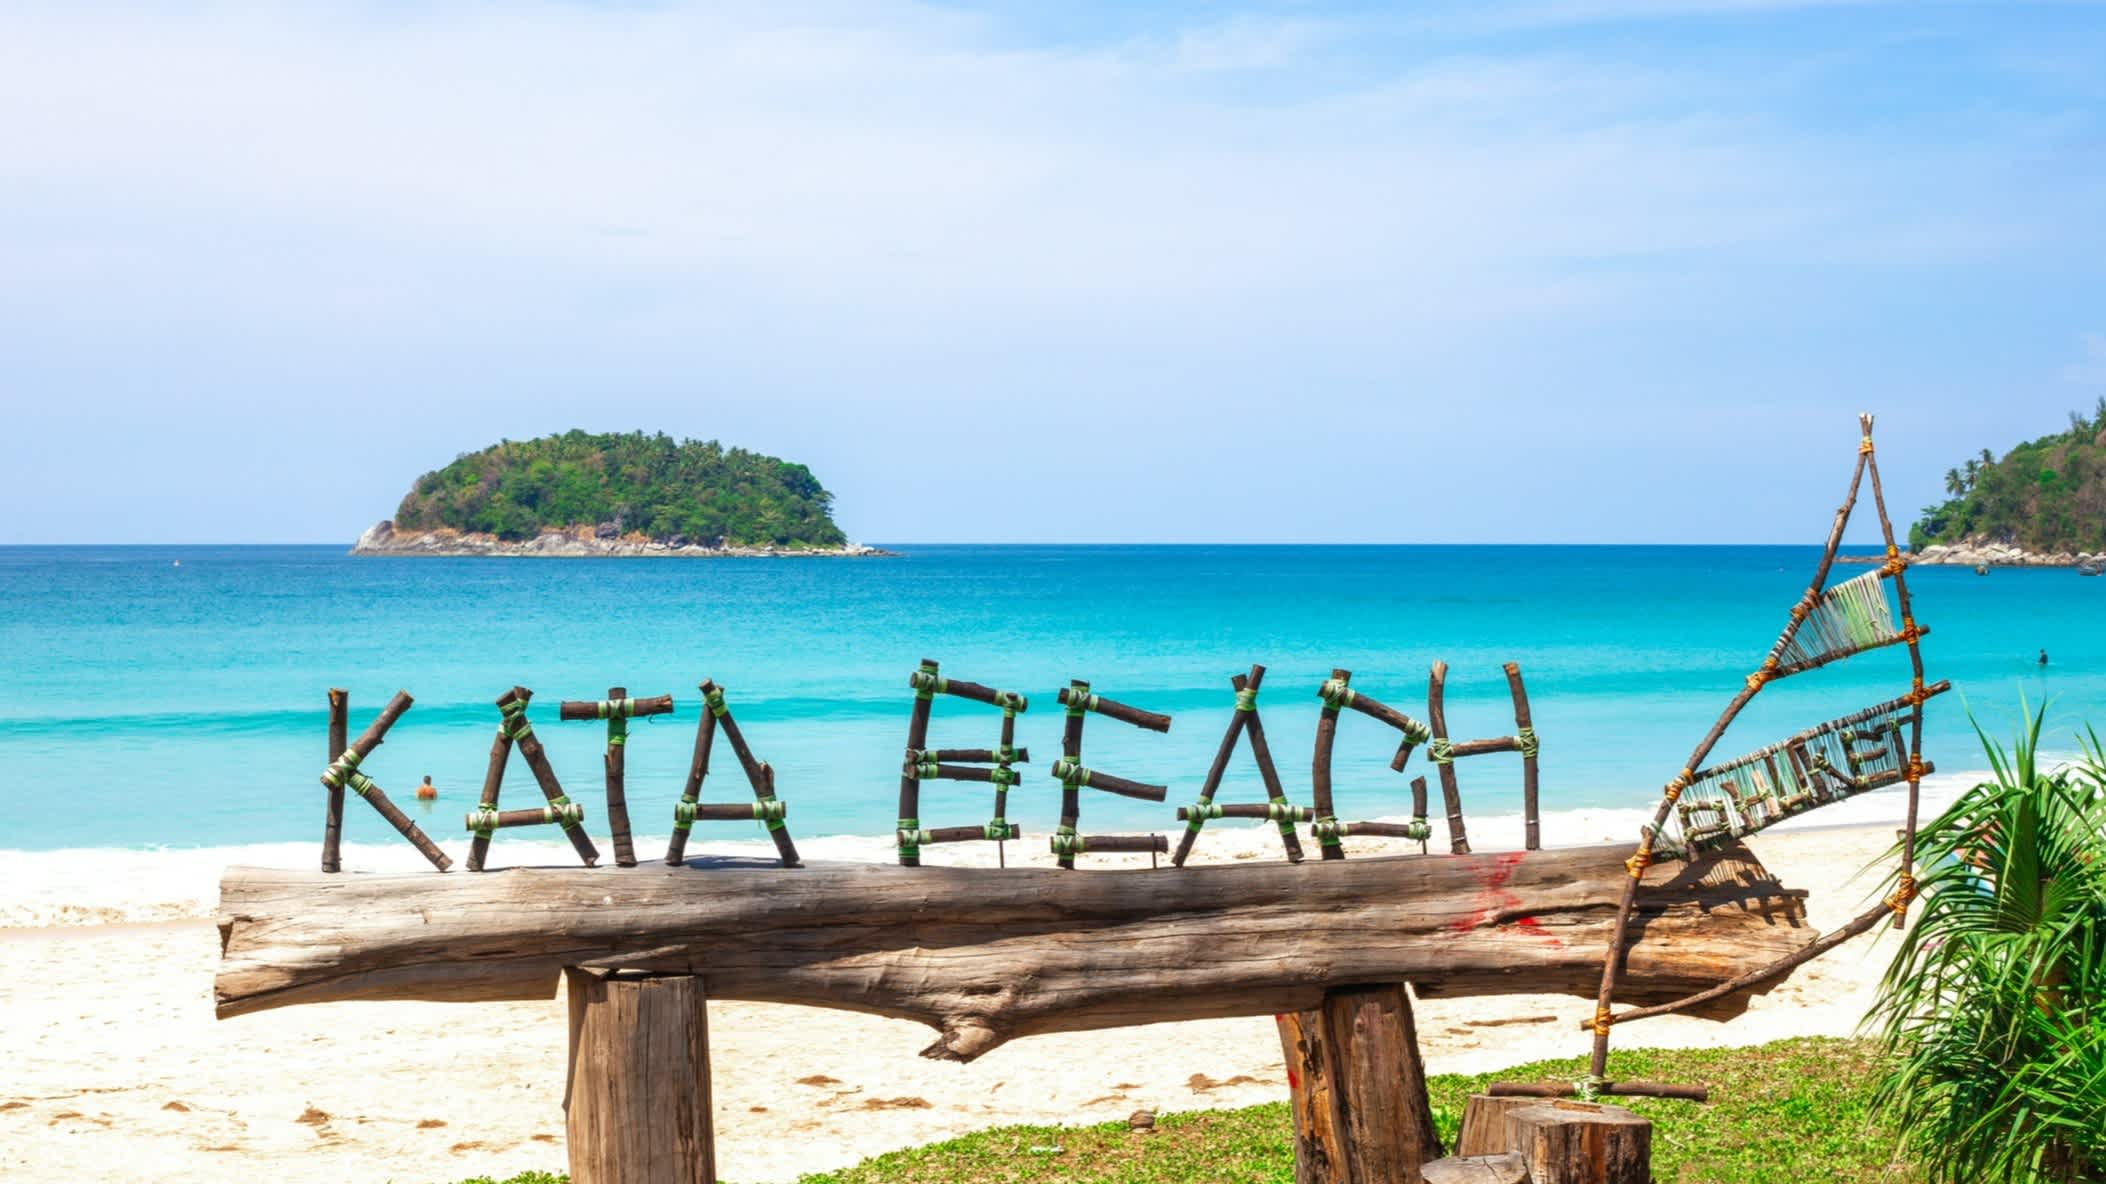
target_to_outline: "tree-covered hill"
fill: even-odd
[[[440,528],[491,534],[505,540],[527,540],[546,530],[613,525],[617,532],[710,545],[839,546],[846,538],[830,518],[831,496],[805,466],[710,441],[676,440],[662,433],[592,434],[577,430],[522,442],[503,441],[420,477],[395,513],[397,531],[427,531]]]
[[[1959,543],[1977,539],[2011,543],[2034,552],[2096,552],[2106,548],[2106,398],[2101,398],[2091,417],[2072,411],[2068,430],[2019,445],[1999,460],[1987,449],[1946,474],[1947,501],[1926,508],[1910,530],[1911,546],[1918,549],[1934,543]]]

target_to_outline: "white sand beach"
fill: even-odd
[[[56,1180],[237,1178],[294,1181],[440,1181],[563,1167],[564,1001],[494,1004],[344,1003],[292,1008],[218,1022],[211,1011],[217,935],[207,915],[80,924],[123,911],[107,904],[0,931],[0,1008],[8,1016],[0,1037],[0,1176]],[[1008,1123],[1088,1123],[1122,1118],[1138,1107],[1167,1111],[1243,1106],[1286,1095],[1273,1021],[1257,1017],[1019,1039],[966,1066],[920,1059],[930,1031],[913,1023],[819,1009],[725,1002],[710,1005],[720,1171],[737,1182],[783,1181],[887,1151]],[[1670,1016],[1619,1032],[1619,1047],[1733,1045],[1855,1030],[1892,943],[1861,939],[1803,970],[1727,1024]],[[1418,1021],[1430,1072],[1480,1071],[1583,1051],[1586,1001],[1557,995],[1423,1001]],[[1811,920],[1825,930],[1852,915],[1875,889],[1877,876],[1857,874],[1893,841],[1892,824],[1790,830],[1754,840],[1758,853],[1787,886],[1809,889]],[[1277,858],[1276,838],[1249,828],[1209,834],[1201,849],[1212,858]],[[205,853],[139,853],[134,859],[182,868]]]

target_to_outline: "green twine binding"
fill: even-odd
[[[1432,831],[1426,815],[1414,815],[1408,824],[1406,837],[1423,843],[1431,837]]]
[[[1520,753],[1525,758],[1533,758],[1537,756],[1540,750],[1540,742],[1536,732],[1532,727],[1524,727],[1517,730],[1516,738]]]
[[[1343,825],[1333,815],[1317,820],[1313,823],[1311,833],[1324,847],[1341,847],[1340,838],[1343,831]]]
[[[786,815],[786,803],[774,797],[764,797],[756,800],[753,804],[753,815],[756,821],[764,823],[767,829],[772,831],[781,829]]]
[[[1051,775],[1066,787],[1077,789],[1088,786],[1092,772],[1072,758],[1064,756],[1055,760],[1050,769]]]
[[[365,797],[378,786],[363,774],[353,771],[345,775],[344,784],[362,797]]]
[[[1206,820],[1224,817],[1222,807],[1206,799],[1201,799],[1186,808],[1188,830],[1196,833],[1202,829]]]
[[[918,819],[909,817],[898,819],[896,834],[896,844],[901,858],[918,858],[920,844],[926,839],[926,833],[920,829]]]
[[[1454,758],[1452,754],[1452,743],[1447,737],[1438,737],[1432,739],[1428,747],[1428,758],[1430,762],[1438,766],[1445,766],[1452,765]]]
[[[993,784],[1000,786],[1014,786],[1019,784],[1021,780],[1020,776],[1016,771],[1005,766],[997,766],[989,770],[989,781]]]
[[[340,756],[327,767],[322,775],[323,782],[331,788],[338,788],[345,784],[347,778],[353,774],[362,759],[354,748],[347,748]]]
[[[1326,708],[1334,713],[1351,704],[1356,697],[1356,693],[1340,679],[1332,678],[1325,681],[1321,686],[1318,693]]]
[[[1003,709],[1009,715],[1027,710],[1028,702],[1026,697],[1018,693],[1005,691],[995,691],[994,696],[994,705]]]
[[[480,807],[464,816],[465,825],[467,830],[478,838],[489,839],[495,832],[497,821],[497,811],[492,807]]]
[[[910,675],[909,685],[916,691],[916,699],[923,701],[933,700],[933,695],[946,689],[947,681],[937,674],[937,664],[930,662],[923,662],[920,667]]]
[[[609,747],[625,746],[627,737],[627,716],[615,716],[608,719],[608,743]]]
[[[674,814],[674,829],[683,832],[690,831],[697,815],[697,802],[684,798],[676,802]]]
[[[1065,704],[1065,715],[1072,717],[1079,717],[1096,708],[1100,698],[1090,692],[1090,683],[1077,683],[1072,685],[1063,693],[1067,696]]]
[[[1071,826],[1062,824],[1050,838],[1051,851],[1057,856],[1073,856],[1083,853],[1086,849],[1086,840]]]
[[[1404,717],[1406,725],[1402,731],[1405,738],[1412,746],[1426,744],[1431,738],[1431,730],[1429,725],[1407,716]]]
[[[1000,817],[996,817],[983,827],[983,836],[989,840],[1002,841],[1020,839],[1020,828]]]
[[[724,694],[721,688],[713,688],[705,693],[704,698],[705,705],[712,715],[718,718],[722,718],[728,715],[728,708],[726,704]]]
[[[1235,709],[1240,712],[1252,712],[1256,711],[1257,689],[1247,687],[1235,692]]]
[[[561,809],[573,804],[566,794],[560,794],[549,800],[549,806],[561,811],[555,819],[566,832],[574,830],[578,824],[569,811]],[[578,818],[582,818],[582,807],[580,807]]]

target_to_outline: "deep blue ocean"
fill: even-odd
[[[518,682],[537,692],[532,716],[558,773],[604,835],[600,796],[602,724],[556,722],[557,700],[601,697],[610,685],[676,697],[676,715],[633,724],[627,792],[639,833],[663,835],[687,764],[703,677],[716,679],[758,755],[775,766],[795,834],[888,833],[917,659],[938,658],[946,674],[1028,694],[1019,740],[1034,753],[1008,815],[1041,836],[1056,818],[1059,788],[1046,772],[1061,730],[1054,692],[1071,678],[1089,678],[1101,694],[1175,716],[1167,736],[1090,719],[1087,764],[1172,788],[1166,806],[1089,794],[1084,828],[1175,828],[1171,810],[1192,797],[1233,710],[1227,678],[1255,661],[1269,667],[1260,707],[1290,796],[1306,802],[1318,685],[1334,665],[1352,669],[1356,688],[1423,718],[1428,664],[1449,662],[1449,723],[1457,739],[1513,731],[1501,662],[1520,661],[1536,711],[1546,811],[1647,806],[1774,638],[1818,554],[1814,547],[907,546],[896,557],[855,560],[538,560],[351,558],[338,546],[0,548],[0,849],[227,845],[320,839],[327,687],[350,689],[354,736],[398,687],[417,701],[365,769],[403,805],[426,773],[443,793],[426,826],[451,849],[480,782],[502,691]],[[1952,678],[1960,692],[1932,702],[1928,755],[1947,771],[1983,765],[1966,712],[2008,736],[2024,698],[2051,701],[2052,746],[2069,751],[2080,719],[2106,720],[2106,582],[2062,570],[1912,570],[1931,678]],[[1898,646],[1772,685],[1715,754],[1725,756],[1908,689],[1906,653]],[[1394,735],[1348,712],[1336,761],[1342,817],[1407,813],[1406,779],[1387,771]],[[1492,756],[1459,764],[1471,814],[1518,810],[1518,761]],[[981,747],[996,738],[997,712],[958,700],[938,700],[932,743]],[[925,790],[924,825],[976,824],[989,814],[986,788],[942,783]],[[738,767],[721,741],[706,800],[744,798]],[[1247,749],[1237,755],[1222,800],[1262,800]],[[346,839],[390,843],[393,834],[354,798]],[[539,804],[530,776],[515,758],[504,803]],[[749,838],[750,823],[705,830]]]

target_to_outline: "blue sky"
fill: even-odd
[[[0,542],[345,541],[388,511],[416,474],[489,442],[578,426],[712,437],[808,462],[834,492],[850,535],[873,541],[1817,541],[1851,462],[1855,410],[1879,412],[1888,488],[1904,518],[1964,456],[2053,430],[2106,389],[2106,6],[1653,0],[1417,5],[659,4],[79,5],[17,0],[0,9]]]

